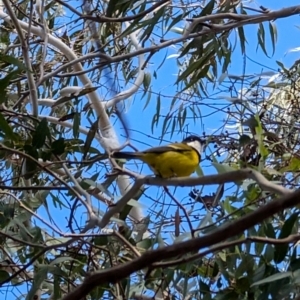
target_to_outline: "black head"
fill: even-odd
[[[193,142],[197,141],[200,142],[201,145],[205,144],[205,141],[203,140],[198,136],[194,135],[191,135],[187,137],[182,141],[185,143]]]

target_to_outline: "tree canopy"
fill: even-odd
[[[0,272],[1,292],[8,299],[161,299],[300,299],[299,284],[300,261],[298,255],[300,139],[299,134],[299,61],[287,67],[284,61],[276,61],[276,69],[266,67],[262,58],[273,58],[278,40],[277,22],[300,14],[300,5],[287,7],[277,10],[239,0],[181,1],[38,1],[1,0],[0,5],[0,180]],[[112,160],[111,152],[125,148],[133,151],[181,140],[189,134],[195,134],[205,141],[205,148],[195,175],[189,177],[164,179],[154,176],[142,162]],[[255,72],[249,73],[246,67],[250,59],[247,52],[254,42],[259,54]],[[247,28],[256,33],[250,38]]]

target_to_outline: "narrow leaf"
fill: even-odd
[[[32,146],[37,149],[42,148],[40,147],[44,146],[46,139],[46,137],[50,135],[50,133],[47,122],[46,118],[43,118],[39,123],[34,132],[32,140]]]
[[[268,277],[258,281],[252,284],[251,287],[262,284],[274,282],[274,281],[283,279],[292,276],[292,272],[284,272],[280,273],[277,273]]]
[[[4,138],[7,140],[16,140],[16,138],[15,134],[2,114],[0,112],[0,130],[5,134]]]

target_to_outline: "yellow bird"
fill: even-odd
[[[143,151],[133,152],[127,152],[121,151],[112,153],[112,157],[118,159],[137,159],[142,161],[148,165],[156,175],[163,178],[180,177],[190,176],[196,169],[199,164],[204,143],[198,136],[192,135],[186,138],[180,143],[173,143],[163,146],[154,147]]]

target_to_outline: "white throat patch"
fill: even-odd
[[[199,154],[200,156],[202,152],[202,147],[201,143],[197,140],[189,142],[186,144],[194,148]]]

